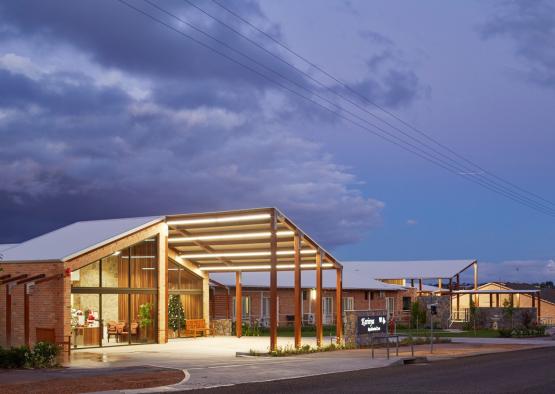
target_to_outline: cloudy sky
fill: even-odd
[[[548,200],[555,200],[555,110],[555,8],[550,1],[307,1],[225,1],[226,6],[317,66],[310,65],[209,0],[151,2],[140,0],[61,1],[22,1],[0,1],[0,242],[17,242],[77,220],[266,206],[278,206],[341,259],[477,258],[484,263],[484,275],[492,279],[513,279],[514,274],[534,281],[555,279],[555,217],[538,212],[471,182],[484,172],[453,173],[377,137],[372,122],[401,137],[419,136],[360,96],[395,115],[487,170]],[[335,80],[318,71],[324,68]]]

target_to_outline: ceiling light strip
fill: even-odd
[[[271,270],[271,265],[267,264],[265,265],[259,265],[229,266],[207,267],[200,267],[199,270],[204,271],[236,271],[259,270]],[[279,264],[275,266],[278,270],[283,269],[293,269],[295,264]],[[316,268],[316,263],[304,263],[306,264],[301,264],[301,268]],[[321,268],[330,268],[334,265],[330,263],[323,263]]]
[[[169,238],[167,242],[171,243],[201,241],[229,240],[241,239],[256,238],[268,238],[271,236],[271,232],[267,231],[265,232],[236,233],[232,234],[210,235],[204,235],[185,237],[179,237]],[[285,230],[287,231],[277,231],[276,233],[277,237],[285,237],[294,235],[293,231]]]
[[[180,257],[187,259],[219,258],[242,257],[255,257],[270,256],[272,252],[268,251],[254,251],[252,252],[231,252],[217,253],[187,254],[181,254]],[[287,250],[283,250],[281,251],[277,251],[276,255],[280,256],[289,255],[294,255],[294,250],[289,251]],[[303,255],[316,254],[317,251],[312,249],[305,249],[300,251],[300,254]]]
[[[214,224],[236,222],[255,221],[257,220],[268,219],[272,216],[268,213],[266,214],[262,214],[244,215],[236,216],[218,217],[195,219],[171,220],[166,223],[169,225],[184,225],[207,224]]]

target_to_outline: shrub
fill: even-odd
[[[26,363],[29,356],[30,350],[27,346],[22,346],[20,347],[12,347],[9,349],[1,349],[0,354],[0,368],[22,368],[26,366]]]
[[[498,332],[500,337],[507,338],[513,337],[512,336],[512,330],[510,329],[499,329]]]
[[[27,363],[30,366],[34,368],[50,368],[58,365],[57,361],[57,357],[61,349],[57,345],[47,342],[38,342],[33,348],[32,352],[29,352]]]
[[[9,349],[4,349],[0,348],[0,368],[49,368],[57,366],[57,357],[60,351],[59,347],[57,345],[45,342],[39,342],[31,350],[28,346],[12,347]]]

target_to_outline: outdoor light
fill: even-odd
[[[223,240],[243,239],[254,238],[268,238],[271,236],[271,232],[267,231],[267,232],[236,233],[231,234],[213,235],[204,235],[185,237],[181,237],[169,238],[167,242],[171,243],[181,242],[200,241]],[[277,237],[282,237],[291,236],[294,234],[293,231],[277,231],[276,234]]]
[[[310,296],[311,300],[316,300],[316,294],[317,296],[316,289],[315,290],[314,288],[310,290]]]
[[[112,256],[117,256],[121,254],[121,251],[117,251],[113,253]]]
[[[179,256],[187,259],[217,258],[234,257],[253,257],[270,256],[272,252],[268,251],[258,251],[254,252],[235,252],[213,253],[191,254],[183,254]],[[283,250],[285,251],[277,251],[276,255],[282,256],[287,255],[294,255],[294,251]],[[300,250],[300,254],[315,254],[317,250],[310,249]]]
[[[167,222],[168,225],[183,225],[206,224],[214,224],[245,221],[250,221],[264,219],[268,219],[272,216],[268,213],[264,214],[257,214],[249,215],[233,216],[214,218],[191,219],[177,220],[172,220]]]

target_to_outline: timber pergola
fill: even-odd
[[[301,346],[302,300],[301,270],[316,270],[316,335],[317,345],[321,347],[323,339],[322,285],[323,269],[336,269],[336,303],[337,312],[336,331],[337,341],[341,342],[342,335],[342,266],[331,254],[326,251],[276,208],[260,208],[254,209],[209,213],[170,215],[165,218],[168,228],[168,247],[176,252],[179,259],[189,264],[194,264],[201,271],[209,273],[224,272],[236,272],[236,336],[242,336],[242,299],[241,272],[270,272],[270,349],[274,351],[277,347],[278,304],[277,299],[277,271],[294,271],[295,333],[295,344],[297,348]]]

